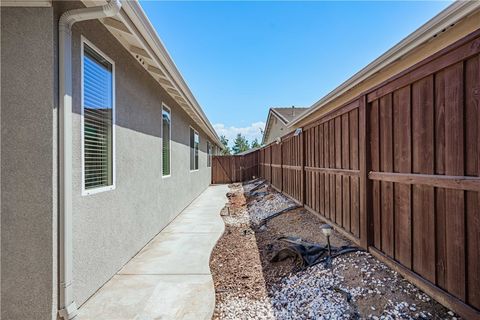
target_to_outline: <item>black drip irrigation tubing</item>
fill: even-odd
[[[354,246],[330,247],[331,256],[328,253],[328,246],[304,241],[300,238],[292,237],[280,237],[276,240],[288,242],[291,246],[279,250],[271,260],[271,262],[276,262],[285,260],[285,259],[293,257],[302,259],[302,270],[324,262],[326,267],[330,267],[333,259],[341,255],[352,252],[361,251],[365,251],[364,249]]]
[[[249,191],[250,194],[254,192],[262,187],[266,184],[266,181],[263,181]]]
[[[298,208],[300,208],[300,206],[298,205],[293,205],[295,206],[288,207],[273,214],[263,219],[259,224],[259,226],[261,226],[266,225],[268,221],[276,217],[277,217],[282,214]]]

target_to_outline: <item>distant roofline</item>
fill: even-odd
[[[274,114],[284,125],[288,127],[288,125],[289,121],[275,109],[295,109],[302,110],[302,108],[304,113],[308,108],[306,107],[302,107],[292,106],[290,107],[270,107],[265,125],[264,133],[262,139],[262,146],[265,142],[265,137],[268,135],[269,131],[269,125],[271,117],[271,114]]]

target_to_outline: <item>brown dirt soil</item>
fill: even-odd
[[[226,296],[232,294],[236,296],[257,299],[268,297],[264,277],[263,279],[262,264],[254,232],[248,224],[240,226],[234,226],[226,224],[224,234],[219,240],[211,256],[210,263],[210,268],[214,281],[217,304],[223,301]],[[240,184],[233,184],[229,186],[231,190],[227,195],[229,202],[221,212],[222,216],[234,217],[239,216],[246,210],[247,202]],[[216,309],[212,319],[220,319],[218,312]]]
[[[236,296],[259,300],[268,298],[268,294],[282,278],[298,271],[298,265],[291,259],[277,263],[269,262],[274,254],[286,245],[276,239],[281,236],[294,236],[310,242],[325,244],[326,240],[319,228],[324,222],[314,215],[302,208],[297,208],[268,221],[265,228],[254,225],[231,226],[226,224],[226,230],[212,253],[210,264],[215,286],[217,305],[227,297]],[[368,293],[362,296],[354,302],[357,315],[361,318],[383,319],[384,311],[401,302],[407,302],[408,306],[401,313],[414,319],[460,319],[450,311],[427,296],[414,286],[383,264],[368,254],[357,254],[353,253],[336,258],[341,262],[332,268],[333,274],[343,277],[342,287],[362,287],[367,289]],[[228,195],[229,203],[222,212],[223,217],[248,213],[247,204],[254,199],[246,197],[240,184],[232,184]],[[331,239],[332,246],[352,245],[349,240],[335,232]],[[223,319],[216,307],[213,319]],[[276,192],[269,188],[261,189],[271,194]]]

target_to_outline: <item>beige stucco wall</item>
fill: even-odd
[[[76,24],[73,30],[74,113],[73,122],[73,163],[74,175],[73,218],[74,294],[77,304],[81,305],[87,299],[208,186],[211,180],[210,169],[206,167],[206,136],[158,84],[97,20]],[[54,8],[1,8],[1,65],[2,69],[1,104],[1,224],[1,319],[56,319],[58,289],[57,276],[57,139],[57,21],[62,12],[80,4],[71,2],[54,3]],[[116,190],[86,196],[81,196],[80,59],[80,38],[81,34],[115,61],[116,85]],[[164,179],[161,174],[161,107],[163,101],[172,109],[172,176]],[[191,125],[200,132],[199,171],[190,172],[189,129]]]
[[[1,183],[1,319],[51,319],[56,315],[57,293],[57,263],[56,246],[57,242],[56,175],[56,135],[55,82],[54,55],[53,12],[52,8],[1,8]]]
[[[154,236],[161,230],[211,183],[210,168],[206,168],[206,136],[192,121],[183,110],[116,40],[98,21],[89,21],[76,24],[73,29],[73,78],[74,90],[73,147],[74,153],[73,220],[74,294],[77,304],[81,305],[101,286],[108,280]],[[116,135],[115,139],[116,157],[116,189],[87,196],[82,196],[81,174],[80,61],[80,48],[81,34],[115,62],[116,100]],[[172,148],[171,177],[162,178],[161,165],[161,107],[163,101],[172,109]],[[200,134],[199,171],[190,172],[190,162],[189,135],[190,125],[196,128]],[[60,5],[56,6],[57,16],[66,9]]]
[[[294,130],[294,129],[290,128],[286,128],[288,127],[274,115],[272,114],[270,118],[269,125],[268,135],[265,139],[264,144],[267,145],[274,141],[277,137],[281,137],[285,135]]]
[[[402,58],[386,67],[380,71],[325,105],[320,108],[295,125],[295,127],[302,127],[313,121],[320,118],[324,115],[333,110],[342,106],[368,90],[387,80],[437,52],[445,48],[480,28],[480,11],[460,21],[454,26],[434,39],[418,47],[414,51]]]

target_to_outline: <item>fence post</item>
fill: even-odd
[[[371,182],[368,178],[368,173],[370,170],[371,161],[369,127],[369,109],[367,103],[367,99],[366,95],[360,96],[359,115],[359,133],[360,179],[360,243],[363,248],[367,249],[372,243],[373,234],[372,217],[371,218],[372,212],[372,191]]]
[[[273,161],[272,156],[272,145],[270,145],[269,150],[270,155],[269,159],[270,157],[269,163],[270,173],[269,178],[270,176],[269,181],[270,179],[269,183],[272,184],[272,179],[273,181],[272,177],[273,173],[272,165]]]
[[[301,202],[303,206],[306,204],[306,189],[305,168],[305,145],[304,132],[302,127],[302,131],[299,136],[300,140],[300,153],[301,173]]]
[[[240,173],[241,181],[245,181],[245,170],[246,172],[245,167],[245,162],[246,156],[244,155],[240,158],[241,162],[240,169]]]
[[[279,145],[280,151],[280,191],[284,192],[283,191],[283,139],[282,139]]]

